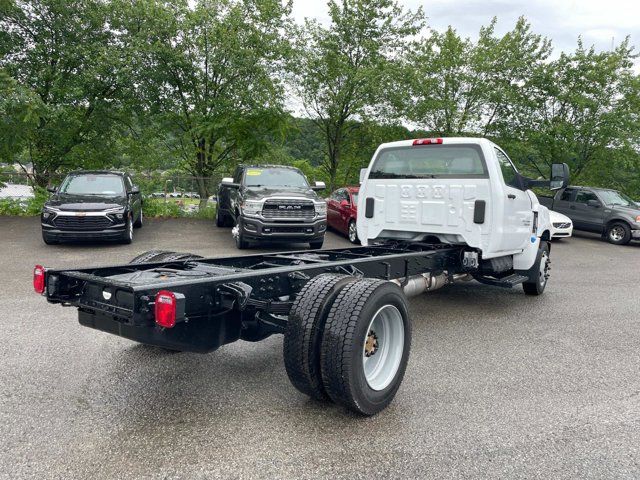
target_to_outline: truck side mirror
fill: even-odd
[[[360,170],[359,179],[359,183],[362,184],[366,177],[367,168],[363,168]]]
[[[55,193],[57,191],[57,187],[52,185],[48,185],[46,188],[47,191],[51,193]]]
[[[554,163],[551,167],[551,173],[549,185],[550,190],[558,190],[564,188],[566,188],[569,182],[569,166],[565,163]]]
[[[340,203],[341,207],[344,207],[349,206],[349,201],[345,199],[343,199]]]
[[[238,183],[234,183],[233,178],[229,177],[224,177],[221,182],[222,185],[231,188],[239,188],[240,185]]]
[[[598,208],[600,208],[601,205],[599,201],[597,200],[592,199],[587,201],[587,205],[591,207]]]
[[[326,185],[325,182],[320,181],[316,181],[314,186],[311,187],[313,191],[318,190],[322,190],[326,189]]]
[[[129,193],[129,194],[133,195],[134,194],[139,194],[140,192],[139,186],[133,185]]]

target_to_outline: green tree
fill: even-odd
[[[119,83],[114,65],[118,58],[110,49],[112,33],[105,22],[106,9],[103,2],[96,0],[19,0],[15,2],[3,2],[0,20],[0,51],[4,54],[0,60],[0,67],[17,82],[22,94],[8,111],[17,113],[18,119],[4,121],[17,123],[24,110],[18,106],[24,99],[30,107],[30,120],[37,114],[37,120],[30,123],[20,141],[25,153],[24,161],[33,163],[33,181],[43,186],[60,167],[79,166],[86,158],[108,162],[110,149],[111,131]],[[5,144],[4,149],[18,147]]]
[[[409,38],[419,32],[423,25],[421,9],[415,13],[405,12],[394,0],[330,0],[328,4],[331,23],[327,28],[312,20],[307,20],[300,32],[297,48],[300,55],[296,57],[292,68],[295,85],[307,113],[321,131],[324,138],[326,151],[321,166],[326,173],[331,189],[335,189],[345,142],[357,127],[358,123],[354,121],[375,115],[380,105],[384,103],[390,66],[406,46]]]
[[[529,146],[527,160],[530,167],[541,174],[546,175],[552,162],[565,162],[569,164],[574,181],[582,179],[607,178],[606,172],[616,168],[616,158],[630,160],[633,151],[638,152],[638,99],[640,83],[632,68],[636,56],[627,39],[612,51],[597,52],[593,47],[586,49],[580,41],[575,52],[567,54],[563,52],[558,59],[546,65],[543,75],[538,78],[538,92],[529,107],[522,110],[523,119],[518,125],[519,140]]]
[[[549,56],[551,49],[549,41],[531,32],[531,27],[522,17],[518,20],[513,30],[500,37],[495,36],[496,18],[487,26],[481,28],[477,42],[462,38],[451,26],[443,33],[433,31],[407,54],[402,74],[397,77],[405,80],[398,82],[399,90],[394,97],[396,108],[411,122],[435,134],[447,136],[465,134],[490,135],[502,124],[512,122],[514,113],[520,104],[528,102],[535,72]]]
[[[278,76],[283,60],[289,52],[289,44],[283,34],[283,29],[289,21],[290,5],[283,5],[277,0],[201,0],[190,6],[189,2],[177,0],[160,2],[149,0],[132,3],[121,1],[114,10],[117,16],[114,23],[123,34],[121,41],[131,53],[131,73],[135,80],[134,95],[141,100],[143,111],[153,115],[172,132],[172,143],[184,169],[196,177],[202,208],[211,192],[205,179],[239,158],[250,158],[266,149],[273,134],[283,128],[285,117],[283,110],[283,85]]]

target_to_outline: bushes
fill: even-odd
[[[145,217],[150,218],[156,217],[165,218],[175,218],[182,217],[197,218],[211,220],[215,219],[216,207],[210,204],[203,210],[199,210],[195,204],[193,210],[187,210],[182,208],[178,203],[171,201],[166,202],[162,199],[145,199],[143,206],[143,212]],[[48,194],[46,190],[37,188],[33,199],[23,200],[0,199],[0,216],[36,216],[40,214],[44,203],[48,199]]]
[[[196,207],[192,210],[183,209],[179,204],[173,201],[166,201],[162,199],[154,199],[150,198],[145,200],[143,206],[143,212],[146,218],[154,217],[171,218],[185,217],[207,219],[215,219],[216,207],[209,205],[203,210],[200,210]]]
[[[39,215],[45,202],[48,197],[48,192],[44,189],[37,186],[34,190],[34,197],[30,199],[22,200],[4,199],[0,199],[0,216],[6,215],[19,216],[34,216]]]

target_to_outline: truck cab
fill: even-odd
[[[540,204],[530,187],[539,183],[522,176],[502,148],[489,140],[480,138],[432,138],[400,141],[382,144],[375,153],[368,167],[361,173],[362,179],[359,201],[358,235],[363,245],[394,239],[416,242],[435,241],[472,247],[480,252],[483,260],[508,256],[513,260],[513,270],[527,270],[534,264],[541,242],[550,239],[550,223],[548,209]],[[563,187],[566,165],[555,164],[555,188]]]

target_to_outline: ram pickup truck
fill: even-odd
[[[224,178],[219,186],[216,222],[218,227],[233,226],[232,234],[238,249],[248,248],[251,242],[270,242],[274,241],[301,242],[308,242],[313,249],[322,247],[326,230],[327,205],[325,201],[318,197],[315,190],[322,190],[326,187],[323,182],[317,182],[311,187],[303,173],[297,168],[285,166],[243,165],[237,167],[233,178]]]
[[[381,144],[363,173],[358,203],[358,234],[363,246],[337,249],[295,251],[221,258],[204,258],[191,254],[153,251],[141,254],[126,265],[56,269],[37,265],[33,272],[33,288],[51,303],[77,307],[81,325],[166,349],[205,353],[237,340],[259,341],[273,334],[284,334],[284,367],[295,389],[313,398],[332,401],[362,415],[374,415],[391,403],[401,384],[409,357],[412,330],[407,298],[460,281],[472,280],[506,289],[522,284],[525,295],[542,295],[550,275],[549,213],[528,187],[534,186],[565,187],[569,178],[566,164],[553,164],[549,182],[533,181],[520,175],[503,150],[488,140],[475,138],[433,138]],[[529,302],[522,309],[533,308]]]
[[[574,229],[579,230],[599,233],[611,243],[621,245],[629,243],[632,238],[636,239],[640,238],[640,206],[624,194],[612,189],[597,188],[577,186],[570,186],[556,192],[554,197],[540,197],[540,202],[552,210],[564,214],[572,220]]]

